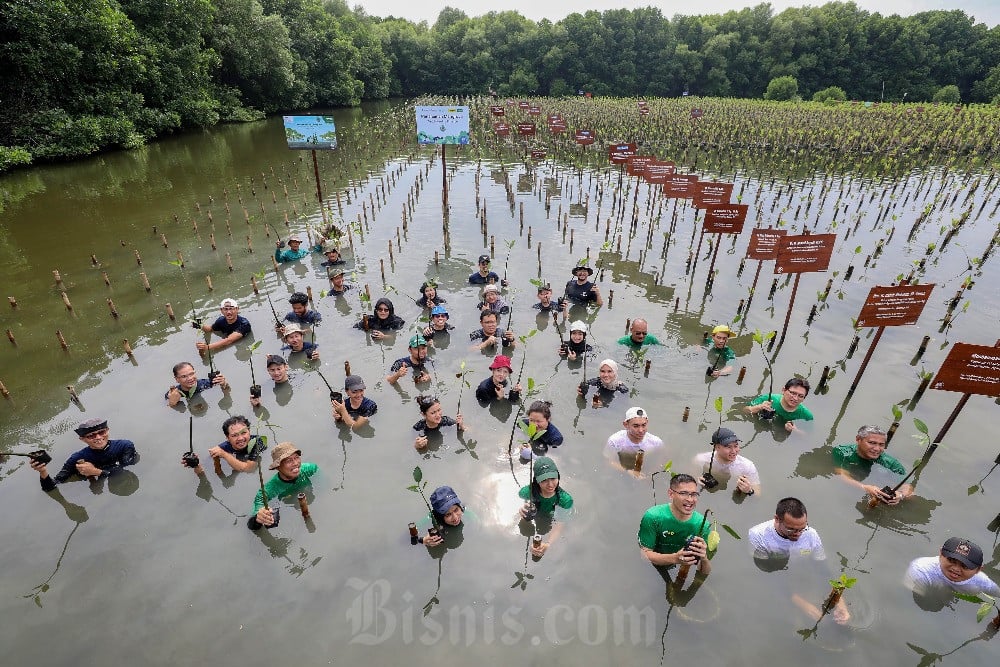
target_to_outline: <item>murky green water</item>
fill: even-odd
[[[867,510],[853,488],[831,476],[830,446],[851,441],[859,424],[890,422],[890,406],[913,396],[921,369],[936,371],[952,342],[995,343],[1000,302],[992,257],[966,297],[971,304],[945,333],[937,329],[952,296],[996,229],[994,179],[932,169],[899,184],[830,176],[828,199],[820,210],[823,176],[790,185],[728,174],[752,209],[743,235],[722,241],[714,289],[706,295],[707,242],[690,277],[684,274],[695,214],[689,205],[666,202],[647,251],[649,223],[660,211],[641,187],[637,229],[630,240],[627,209],[620,255],[615,240],[601,253],[616,174],[570,174],[547,162],[529,175],[521,162],[506,163],[516,208],[509,208],[501,166],[449,154],[451,249],[443,248],[439,158],[408,147],[411,157],[350,141],[361,112],[342,112],[340,155],[320,155],[328,204],[353,221],[383,178],[388,195],[347,253],[356,281],[383,295],[379,260],[383,259],[390,296],[410,329],[421,313],[410,298],[424,278],[438,279],[456,327],[449,344],[434,351],[435,390],[453,416],[462,361],[474,385],[488,374],[489,355],[469,350],[467,333],[479,326],[468,275],[495,236],[496,271],[503,272],[508,249],[515,332],[540,331],[513,355],[549,401],[567,443],[554,454],[578,513],[544,559],[525,564],[525,539],[512,517],[519,503],[507,458],[510,418],[478,406],[467,389],[461,409],[470,428],[461,441],[451,432],[425,455],[412,448],[416,390],[407,378],[395,389],[383,380],[391,361],[406,354],[405,335],[378,346],[350,327],[362,309],[356,291],[346,299],[318,298],[327,283],[317,256],[274,272],[265,221],[282,231],[286,211],[295,231],[319,221],[309,155],[285,150],[279,119],[169,139],[142,150],[5,177],[0,233],[5,290],[19,305],[3,307],[0,325],[17,339],[0,350],[0,377],[12,395],[0,403],[5,450],[49,449],[58,465],[81,444],[70,429],[83,418],[106,416],[116,436],[134,439],[143,458],[129,476],[94,486],[79,482],[62,486],[63,504],[45,495],[21,457],[0,465],[4,577],[0,586],[0,639],[10,660],[49,664],[122,660],[151,665],[260,662],[417,664],[451,662],[562,664],[729,662],[918,663],[918,650],[945,655],[982,631],[968,602],[932,614],[918,608],[900,582],[909,559],[934,553],[950,534],[964,535],[983,545],[994,579],[1000,555],[986,526],[997,512],[997,479],[969,493],[997,454],[989,426],[998,409],[993,399],[973,396],[919,482],[918,497],[895,509]],[[724,534],[712,576],[690,599],[665,599],[663,581],[640,555],[634,539],[641,514],[652,503],[651,484],[614,471],[603,459],[603,445],[632,403],[647,409],[677,471],[687,469],[717,423],[716,395],[763,477],[763,493],[737,503],[727,490],[704,494],[700,502],[739,534],[771,516],[777,498],[802,497],[829,553],[828,571],[764,573],[753,565],[745,545]],[[263,344],[253,358],[275,440],[293,440],[322,471],[313,484],[311,526],[289,505],[272,534],[245,529],[257,476],[197,477],[177,462],[187,447],[188,414],[163,407],[175,362],[196,361],[195,333],[182,322],[192,307],[174,259],[181,251],[196,310],[208,316],[225,295],[237,298]],[[792,288],[786,280],[770,302],[771,262],[765,267],[742,335],[733,342],[747,379],[705,382],[701,332],[732,317],[750,287],[756,262],[736,276],[758,210],[764,225],[788,218],[813,195],[809,227],[840,234],[830,273],[803,275],[785,344],[773,365],[779,381],[798,373],[816,382],[822,367],[843,360],[829,392],[806,400],[817,419],[795,435],[773,434],[738,414],[737,407],[768,387],[763,361],[746,331],[781,329]],[[598,358],[615,357],[632,392],[599,410],[574,400],[582,370],[558,362],[556,329],[530,311],[541,245],[541,278],[560,286],[586,251],[605,268],[601,289],[615,301],[588,317]],[[289,293],[311,286],[326,320],[317,332],[324,376],[340,384],[346,359],[380,405],[373,428],[350,434],[332,424],[325,386],[309,364],[294,370],[291,401],[278,403],[265,376],[262,353],[277,352],[266,293],[283,313]],[[873,332],[865,329],[859,350],[845,360],[855,318],[870,288],[909,272],[946,225],[970,205],[974,214],[944,250],[932,253],[920,281],[938,284],[918,325],[887,330],[855,395],[843,399]],[[420,465],[430,487],[450,483],[481,520],[468,528],[461,546],[437,560],[407,542],[406,523],[421,516],[422,502],[407,489],[413,465]],[[249,340],[213,358],[235,388],[227,397],[213,389],[194,419],[195,448],[203,453],[221,440],[220,424],[228,414],[248,414]],[[798,633],[813,625],[790,601],[794,592],[818,605],[841,570],[860,581],[846,596],[855,619],[847,630],[824,620],[814,637]],[[938,431],[960,396],[930,390],[906,417],[889,451],[909,466],[920,454],[911,417]],[[665,345],[649,351],[650,376],[614,342],[639,314]],[[944,659],[949,664],[984,664],[996,651],[975,640]],[[806,315],[831,276],[834,288],[810,326]],[[484,238],[476,213],[476,171],[489,225]],[[882,256],[865,269],[864,258],[896,224]],[[408,196],[417,200],[412,219],[395,244]],[[919,212],[941,194],[930,217],[907,239]],[[66,309],[51,271],[58,270],[74,310]],[[674,242],[663,259],[663,237],[676,213]],[[933,340],[922,361],[911,360],[924,334]],[[568,211],[573,248],[557,220]],[[123,338],[136,350],[134,363],[123,354]],[[263,269],[256,297],[249,276]],[[842,189],[836,227],[831,229],[835,200]],[[80,394],[80,405],[69,402],[68,384]],[[547,217],[542,192],[555,193]],[[163,305],[170,302],[179,319],[170,322]]]

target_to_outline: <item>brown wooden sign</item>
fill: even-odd
[[[693,202],[696,208],[705,208],[711,205],[726,204],[730,203],[732,193],[734,184],[708,181],[699,181],[697,184]]]
[[[703,224],[703,229],[706,233],[737,234],[741,233],[747,215],[748,205],[744,204],[720,204],[708,206],[705,211],[705,216]]]
[[[505,137],[510,135],[510,127],[507,123],[501,122],[494,122],[493,127],[495,134],[499,136]]]
[[[528,111],[529,115],[539,115],[541,114],[541,110],[540,106],[535,105],[531,105],[530,107],[529,105]]]
[[[639,114],[643,116],[648,116],[650,113],[650,109],[647,107],[643,107],[639,108]]]
[[[695,119],[700,118],[704,115],[704,111],[699,108],[693,108],[690,113],[691,118]]]
[[[983,395],[995,397],[1000,396],[1000,348],[962,343],[955,343],[931,384],[931,388],[946,391]]]
[[[779,242],[783,237],[787,235],[787,230],[770,228],[754,228],[752,232],[750,241],[746,255],[747,259],[762,261],[774,260],[777,256]]]
[[[609,160],[615,164],[623,164],[632,156],[636,155],[636,145],[633,143],[619,143],[609,145],[608,152]]]
[[[628,158],[626,162],[626,173],[633,176],[640,176],[644,174],[646,166],[655,160],[655,156],[643,156],[635,155]]]
[[[682,174],[673,173],[667,177],[664,183],[664,194],[669,197],[686,198],[691,198],[694,194],[696,185],[698,180],[696,175]]]
[[[536,127],[534,123],[528,122],[517,123],[518,134],[522,136],[534,136],[536,132]]]
[[[544,160],[546,157],[546,151],[541,149],[533,149],[530,153],[532,160]]]
[[[916,323],[923,310],[934,287],[933,283],[919,285],[883,286],[872,287],[857,319],[857,327],[874,327],[911,325]]]
[[[490,106],[490,110],[493,116],[505,116],[505,110],[502,106],[498,105]]]
[[[637,104],[639,108],[643,108],[647,107],[647,101],[645,100],[639,99],[641,100],[638,100]]]
[[[567,129],[567,125],[563,122],[561,123],[551,123],[548,125],[549,131],[553,134],[559,134],[563,132]]]
[[[554,122],[564,122],[560,114],[549,114],[547,117],[547,121],[550,125]]]
[[[666,183],[668,177],[676,172],[676,168],[675,163],[669,161],[665,162],[653,161],[646,165],[644,177],[649,184],[662,184]]]
[[[787,235],[779,241],[774,274],[817,272],[827,270],[837,238],[836,234],[808,234],[791,236]]]
[[[579,129],[575,131],[574,137],[577,144],[584,145],[590,145],[594,143],[596,139],[592,130],[583,129]]]
[[[517,106],[521,109],[528,109],[530,105],[527,101],[519,101]]]

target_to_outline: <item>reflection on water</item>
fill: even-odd
[[[143,453],[136,468],[99,484],[71,484],[43,499],[33,472],[17,463],[2,463],[0,491],[18,511],[5,514],[0,612],[25,622],[0,626],[0,639],[11,659],[59,664],[75,658],[89,632],[71,620],[85,614],[124,631],[100,658],[174,664],[210,660],[229,647],[224,661],[444,662],[458,655],[485,665],[524,661],[665,663],[900,663],[949,655],[980,665],[990,657],[966,604],[928,616],[901,587],[902,563],[933,551],[945,535],[963,534],[985,546],[995,542],[991,482],[983,469],[997,454],[981,432],[996,404],[973,396],[920,478],[916,495],[897,507],[868,508],[855,489],[832,477],[831,447],[851,439],[860,423],[888,423],[894,403],[906,411],[892,452],[907,463],[921,455],[911,418],[940,428],[958,397],[933,391],[909,405],[922,371],[934,372],[954,341],[989,344],[1000,302],[992,258],[969,269],[996,229],[990,211],[997,177],[932,168],[897,181],[817,173],[789,185],[763,174],[729,173],[764,224],[837,233],[838,242],[829,273],[802,277],[786,341],[769,353],[778,383],[797,374],[815,381],[824,365],[837,369],[829,390],[806,399],[817,419],[795,432],[741,414],[743,404],[767,390],[772,377],[749,332],[781,330],[790,297],[791,281],[781,278],[770,298],[773,264],[765,262],[750,309],[752,270],[737,274],[750,232],[698,247],[696,211],[687,200],[668,201],[657,219],[650,187],[640,187],[635,228],[611,220],[629,212],[635,185],[630,178],[626,209],[611,210],[617,171],[574,172],[550,160],[528,166],[492,149],[449,150],[449,248],[444,248],[439,159],[430,150],[366,140],[359,112],[343,113],[341,150],[319,156],[329,210],[352,229],[344,250],[352,292],[318,300],[322,362],[294,362],[291,382],[268,386],[259,355],[279,352],[267,296],[278,304],[294,291],[329,289],[318,255],[275,271],[269,262],[274,234],[320,225],[309,158],[285,149],[278,119],[171,138],[141,150],[4,176],[0,245],[8,293],[18,301],[0,314],[18,343],[3,348],[0,375],[12,396],[0,402],[4,446],[69,452],[80,415],[108,417]],[[786,585],[755,568],[740,542],[725,536],[710,577],[666,594],[634,544],[639,518],[652,501],[665,499],[663,461],[645,461],[653,486],[607,466],[602,447],[632,404],[644,407],[677,472],[685,472],[719,422],[711,400],[724,397],[724,423],[737,431],[762,475],[762,494],[705,493],[700,500],[739,534],[772,515],[775,500],[791,494],[806,502],[839,571],[812,573]],[[461,371],[482,380],[493,351],[470,351],[465,335],[478,327],[479,290],[466,282],[476,258],[500,240],[493,268],[508,273],[516,334],[538,333],[513,352],[568,439],[554,454],[579,511],[542,559],[530,559],[529,536],[547,526],[519,523],[517,490],[528,478],[527,467],[507,458],[513,405],[477,406],[465,389],[461,411],[470,431],[434,441],[424,454],[413,450],[414,390],[382,381],[423,312],[410,299],[432,277],[447,300],[454,337],[433,349],[433,385],[447,415],[457,413]],[[331,474],[314,482],[309,522],[292,505],[275,531],[245,529],[257,483],[252,474],[195,477],[178,465],[193,414],[194,450],[204,456],[228,413],[248,413],[251,356],[265,404],[253,412],[275,441],[291,440]],[[571,312],[589,325],[588,379],[601,358],[615,359],[629,391],[596,408],[575,396],[585,365],[558,359],[559,328],[531,311],[536,279],[559,282],[588,254],[614,304]],[[173,362],[193,358],[202,376],[209,364],[196,358],[188,310],[207,316],[232,295],[255,327],[262,349],[251,355],[250,338],[212,356],[234,388],[164,411],[162,393]],[[852,322],[871,285],[891,283],[911,271],[937,287],[918,325],[887,330],[856,394],[844,399],[871,333],[851,356]],[[416,462],[436,483],[449,483],[476,509],[481,525],[440,555],[405,545],[405,525],[426,510],[406,487]],[[353,431],[335,426],[320,369],[338,389],[344,360],[367,380],[380,409],[369,426]],[[706,381],[702,333],[723,322],[740,332],[730,341],[747,378]],[[378,344],[351,326],[368,307],[359,297],[367,285],[373,300],[388,294],[409,326]],[[860,579],[846,597],[855,621],[849,628],[811,617],[790,600],[793,592],[817,608],[840,570]],[[665,344],[634,355],[615,343],[636,316]],[[951,296],[969,275],[976,280],[970,306],[946,331],[936,333]],[[925,254],[947,224],[971,206],[973,214],[947,248]],[[174,631],[135,642],[138,619],[146,627],[171,627]],[[242,627],[286,638],[288,642],[249,642]],[[705,290],[710,245],[719,248],[713,287]],[[182,252],[191,296],[171,263]],[[926,333],[933,341],[915,366],[913,353]],[[45,641],[51,624],[60,623],[63,642]],[[218,587],[228,581],[254,582],[248,591]],[[877,242],[887,238],[885,252],[863,265]],[[1000,557],[995,547],[986,570],[995,578]],[[81,400],[70,402],[65,386],[74,386]],[[811,202],[809,220],[793,216]],[[818,298],[832,277],[830,297]]]

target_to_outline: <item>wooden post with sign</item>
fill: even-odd
[[[702,230],[707,233],[714,233],[719,236],[713,253],[706,283],[710,286],[713,281],[713,272],[721,242],[722,234],[741,234],[747,213],[748,205],[744,204],[711,204],[706,207]]]
[[[878,327],[876,334],[847,393],[848,398],[854,393],[881,337],[886,327],[915,324],[923,310],[935,285],[931,284],[909,286],[904,280],[904,284],[889,287],[879,286],[872,287],[857,319],[857,327]]]
[[[1000,396],[1000,338],[993,347],[963,343],[955,343],[944,361],[931,385],[933,389],[948,391],[962,392],[963,395],[934,439],[928,447],[922,458],[922,464],[927,463],[968,401],[971,395],[976,394],[994,397]]]
[[[778,244],[775,268],[775,274],[795,273],[795,278],[786,316],[778,344],[779,348],[785,339],[800,279],[802,273],[827,271],[836,240],[836,234],[803,234],[794,236],[783,236]]]
[[[770,228],[754,228],[752,232],[746,256],[750,260],[756,259],[758,263],[744,311],[743,321],[746,321],[756,289],[763,261],[776,260],[778,245],[781,239],[787,234],[787,230]]]
[[[316,186],[319,207],[320,207],[324,228],[326,228],[327,222],[326,211],[324,205],[321,187],[321,182],[319,172],[317,155],[315,150],[311,150]]]

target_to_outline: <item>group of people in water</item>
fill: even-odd
[[[667,503],[649,508],[639,522],[638,543],[641,553],[657,568],[694,568],[700,577],[708,575],[717,544],[710,521],[695,509],[702,491],[720,487],[749,498],[762,492],[757,466],[741,454],[741,440],[733,430],[720,426],[711,436],[711,450],[699,453],[682,472],[671,471]],[[543,558],[562,533],[573,512],[573,497],[562,487],[556,452],[565,439],[552,420],[551,403],[534,399],[515,415],[527,440],[518,455],[529,471],[529,483],[517,491],[523,503],[518,516],[535,535],[530,545],[533,557]],[[519,407],[525,390],[515,376],[510,355],[520,341],[512,329],[499,326],[512,307],[502,296],[507,281],[490,269],[491,257],[483,254],[467,283],[481,288],[477,304],[480,327],[467,335],[472,350],[494,352],[487,376],[475,385],[475,397],[482,407],[499,402]],[[915,494],[904,467],[887,452],[887,432],[878,426],[863,425],[854,442],[834,447],[830,467],[842,480],[864,492],[872,504],[897,505]],[[905,579],[919,596],[961,593],[1000,595],[1000,588],[982,572],[982,548],[966,538],[950,537],[935,556],[913,560]],[[565,339],[560,328],[558,355],[578,369],[596,350],[588,341],[587,307],[603,305],[603,294],[592,281],[594,270],[584,263],[574,268],[561,296],[554,299],[550,284],[537,285],[536,315],[566,324],[572,308],[581,318],[570,321]],[[85,420],[74,431],[87,446],[70,456],[56,475],[50,476],[45,460],[31,460],[45,492],[75,478],[99,479],[138,462],[138,454],[131,440],[112,440],[106,419]],[[748,532],[754,558],[771,566],[802,558],[824,560],[825,552],[817,530],[809,526],[805,504],[795,497],[779,499],[773,516]],[[433,281],[425,281],[414,301],[428,315],[407,340],[407,353],[390,364],[385,379],[391,386],[407,380],[419,389],[433,380],[427,352],[453,333],[448,306]],[[276,502],[305,490],[319,467],[302,459],[302,451],[289,441],[270,448],[272,476],[256,494],[247,524],[252,531],[276,526],[279,519]],[[278,352],[266,355],[266,371],[277,387],[289,381],[289,358],[315,364],[320,358],[314,332],[323,315],[309,307],[311,295],[296,292],[288,299],[291,309],[275,326],[283,345]],[[620,430],[608,436],[604,453],[610,466],[639,478],[666,461],[664,441],[649,432],[649,414],[639,406],[628,407]],[[744,407],[746,413],[792,433],[814,416],[804,404],[810,390],[808,379],[793,377],[778,392],[757,396]],[[449,537],[473,517],[451,485],[442,485],[430,494],[425,536],[411,524],[411,536],[431,550],[447,548]],[[222,421],[223,442],[207,451],[211,458],[241,472],[256,472],[267,450],[265,439],[251,434],[251,422],[240,414]],[[220,303],[220,314],[212,323],[194,320],[191,325],[208,335],[196,344],[198,353],[208,357],[251,334],[252,328],[235,299],[227,298]],[[360,375],[347,374],[342,392],[330,390],[332,419],[342,427],[358,430],[369,426],[378,409]],[[422,393],[415,400],[421,418],[413,424],[415,449],[422,452],[441,438],[442,429],[453,427],[461,434],[466,427],[462,412],[447,416],[438,397]],[[214,387],[230,389],[226,377],[214,369],[202,379],[191,362],[183,361],[173,367],[174,382],[163,395],[167,405],[176,409]],[[619,377],[618,363],[609,357],[596,364],[597,374],[580,382],[576,390],[581,402],[593,391],[595,404],[609,405],[617,395],[630,393]],[[407,325],[384,296],[352,326],[378,342],[389,341]],[[710,364],[705,374],[717,379],[731,374],[736,355],[728,343],[733,333],[727,325],[718,325],[705,338],[704,345]],[[311,249],[323,253],[330,284],[328,298],[339,299],[356,286],[344,283],[344,262],[335,243],[323,241]],[[631,320],[628,333],[616,342],[627,352],[663,344],[649,332],[648,322],[641,317]],[[309,255],[296,235],[275,249],[276,262],[299,261]],[[875,465],[903,478],[895,487],[865,483]],[[828,610],[839,623],[851,618],[843,602]],[[249,403],[256,410],[263,402],[260,385],[252,386]],[[187,457],[181,463],[197,468],[198,462]]]

